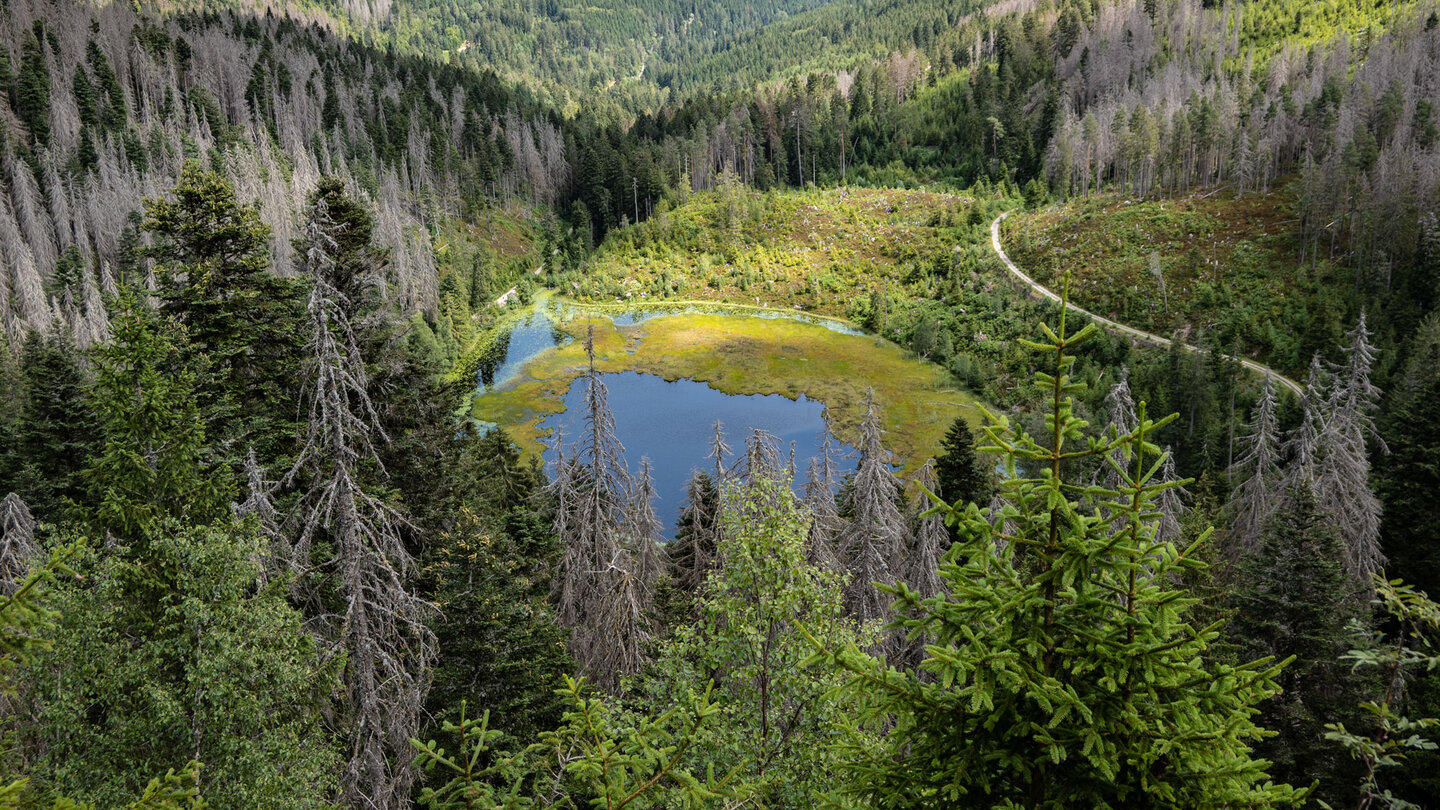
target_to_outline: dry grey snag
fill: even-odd
[[[12,491],[0,503],[0,595],[12,596],[22,580],[28,575],[31,565],[41,555],[41,549],[35,538],[36,521],[24,501]]]
[[[1231,516],[1228,551],[1232,560],[1259,549],[1262,526],[1278,507],[1282,496],[1279,490],[1280,466],[1280,449],[1276,393],[1273,378],[1267,373],[1262,395],[1245,435],[1239,441],[1241,450],[1240,455],[1230,473],[1235,484],[1227,508]]]
[[[881,416],[871,388],[867,393],[866,410],[859,439],[859,462],[848,493],[849,523],[838,536],[836,543],[840,556],[851,574],[844,596],[845,607],[861,624],[873,621],[887,621],[891,618],[890,597],[879,590],[874,583],[895,584],[905,557],[908,538],[904,517],[896,503],[902,486],[890,468],[890,454],[882,444]],[[893,652],[895,640],[893,634],[880,642],[880,651]]]
[[[637,560],[621,538],[626,502],[632,488],[623,460],[623,447],[615,434],[614,416],[608,405],[608,391],[594,365],[593,327],[587,336],[586,349],[590,362],[585,379],[585,430],[570,457],[558,468],[555,490],[559,498],[554,526],[563,549],[557,597],[559,622],[571,632],[568,650],[597,686],[609,692],[619,692],[622,677],[637,673],[643,663],[643,645],[649,634],[646,618],[649,594],[638,573]]]
[[[658,497],[653,485],[652,465],[648,457],[643,457],[639,474],[633,478],[624,513],[623,533],[635,561],[638,581],[643,593],[643,601],[648,605],[653,599],[656,584],[662,575],[668,574],[668,561],[662,546],[663,527],[654,510],[654,501]]]
[[[387,503],[367,492],[357,477],[361,463],[372,463],[384,474],[374,443],[387,440],[369,396],[364,362],[340,292],[331,283],[337,226],[321,200],[313,207],[306,229],[305,265],[312,284],[308,305],[311,327],[308,370],[303,396],[309,408],[306,436],[286,482],[305,476],[307,487],[294,515],[299,522],[292,566],[310,566],[314,538],[323,533],[333,545],[334,557],[317,564],[333,568],[344,614],[317,617],[323,635],[347,654],[344,710],[348,755],[341,782],[345,800],[353,806],[387,810],[407,807],[414,777],[408,741],[419,733],[435,640],[423,622],[429,606],[411,591],[406,581],[414,565],[399,533],[405,519]]]
[[[942,592],[943,584],[938,572],[939,560],[950,544],[950,535],[940,515],[922,516],[932,505],[922,492],[916,497],[912,507],[916,526],[913,546],[905,564],[904,582],[926,599]],[[934,460],[930,458],[916,475],[918,483],[939,497],[944,498],[936,473]]]
[[[1335,368],[1336,383],[1330,400],[1315,477],[1315,486],[1320,507],[1346,541],[1348,569],[1358,580],[1367,582],[1384,567],[1385,557],[1379,545],[1382,506],[1369,485],[1370,466],[1367,441],[1372,438],[1384,449],[1373,419],[1382,392],[1371,382],[1370,373],[1376,355],[1363,311],[1357,323],[1347,335],[1350,340],[1344,363]]]
[[[261,534],[268,542],[268,550],[259,561],[259,575],[262,583],[272,576],[282,576],[288,572],[296,572],[293,549],[281,528],[281,519],[270,498],[276,485],[265,478],[265,471],[258,461],[252,445],[241,468],[245,478],[245,500],[232,504],[232,513],[239,518],[253,518]]]
[[[1382,505],[1370,487],[1368,443],[1373,438],[1383,452],[1384,448],[1373,419],[1382,392],[1369,379],[1376,353],[1363,314],[1347,336],[1350,340],[1342,365],[1328,367],[1317,355],[1312,361],[1302,404],[1304,413],[1301,424],[1288,436],[1282,451],[1288,462],[1282,476],[1282,494],[1298,486],[1311,487],[1318,508],[1345,541],[1347,569],[1359,582],[1369,584],[1371,575],[1383,569],[1385,558],[1379,544]]]

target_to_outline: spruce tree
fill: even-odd
[[[1161,490],[1179,483],[1153,480],[1164,459],[1148,437],[1170,420],[1150,421],[1141,409],[1135,431],[1109,440],[1086,440],[1072,398],[1081,388],[1070,376],[1074,349],[1096,332],[1093,324],[1071,335],[1062,309],[1057,331],[1042,324],[1046,339],[1024,344],[1050,357],[1035,381],[1045,396],[1046,436],[1043,442],[991,416],[986,450],[998,453],[1014,476],[1003,482],[1000,529],[960,502],[948,509],[963,537],[947,554],[941,574],[950,591],[926,600],[904,585],[895,590],[904,630],[934,637],[918,673],[883,668],[852,649],[827,649],[819,656],[854,673],[847,688],[867,705],[856,722],[886,723],[891,729],[879,746],[856,740],[839,794],[866,806],[916,808],[966,806],[1048,808],[1143,806],[1179,808],[1266,807],[1296,803],[1298,791],[1268,783],[1264,761],[1252,758],[1249,746],[1263,734],[1250,720],[1251,707],[1275,692],[1276,667],[1263,660],[1234,667],[1209,661],[1218,626],[1196,627],[1187,619],[1197,600],[1174,585],[1209,534],[1183,549],[1156,539],[1152,503]],[[1062,462],[1071,457],[1105,457],[1123,445],[1133,448],[1119,487],[1107,491],[1067,479]]]
[[[1404,571],[1407,579],[1420,591],[1440,594],[1440,549],[1435,545],[1432,509],[1436,492],[1440,492],[1440,314],[1431,314],[1418,326],[1407,360],[1391,394],[1384,423],[1385,437],[1391,452],[1377,460],[1376,487],[1385,504],[1386,518],[1382,527],[1383,547],[1394,571]]]
[[[51,80],[48,69],[43,38],[43,22],[37,19],[32,37],[27,37],[22,44],[21,63],[17,78],[16,101],[16,112],[26,126],[33,141],[40,146],[48,145],[50,137]]]
[[[191,523],[207,523],[223,513],[229,501],[229,476],[210,467],[205,428],[196,400],[194,377],[184,365],[180,350],[170,336],[172,330],[131,291],[121,296],[113,322],[114,338],[93,352],[94,376],[90,394],[104,443],[83,474],[88,488],[86,520],[94,534],[127,543],[144,543],[162,520],[171,519]]]
[[[662,545],[662,526],[654,511],[654,500],[658,497],[654,488],[652,465],[647,457],[643,457],[638,475],[632,476],[630,489],[620,529],[625,542],[629,545],[629,551],[635,562],[635,572],[644,591],[647,603],[652,599],[657,582],[669,573],[668,561]]]
[[[56,594],[60,620],[47,653],[29,674],[38,708],[28,731],[44,753],[36,772],[41,780],[73,796],[111,807],[143,788],[150,777],[192,759],[205,761],[208,802],[217,807],[276,806],[319,807],[332,798],[338,751],[322,719],[335,684],[334,670],[306,632],[282,585],[260,586],[268,543],[253,524],[227,515],[227,476],[211,468],[193,386],[166,324],[127,291],[114,318],[114,340],[95,351],[92,398],[105,442],[85,473],[91,496],[77,516],[89,530],[91,550],[73,563],[79,575]]]
[[[834,437],[830,427],[829,412],[827,408],[823,414],[820,442],[820,455],[810,461],[803,500],[812,515],[806,554],[807,560],[822,570],[839,571],[841,567],[834,543],[844,525],[836,506],[836,455]]]
[[[585,377],[585,430],[576,448],[558,464],[556,487],[558,501],[554,528],[563,548],[557,587],[558,613],[561,625],[570,631],[569,652],[598,686],[613,693],[620,690],[621,677],[637,673],[643,661],[642,645],[649,635],[646,618],[649,608],[633,555],[620,536],[630,478],[623,464],[623,447],[615,436],[614,418],[608,404],[608,391],[594,365],[593,327],[585,343],[590,366]]]
[[[980,504],[988,502],[990,495],[990,478],[975,453],[974,437],[968,422],[962,417],[956,419],[948,429],[942,442],[942,453],[934,459],[937,483],[949,499]]]
[[[32,332],[26,337],[19,364],[22,382],[20,411],[15,427],[15,449],[11,485],[44,521],[58,521],[63,502],[81,500],[84,487],[80,472],[99,444],[97,420],[87,400],[86,381],[80,367],[81,359],[72,342],[63,334]]]
[[[191,362],[202,369],[200,403],[214,438],[237,465],[249,447],[254,447],[265,464],[291,452],[304,333],[304,280],[278,276],[270,270],[270,229],[261,221],[258,206],[240,204],[229,181],[189,161],[173,191],[173,199],[146,200],[144,228],[156,237],[149,255],[156,260],[163,311],[185,326]],[[339,240],[352,238],[341,225],[335,229],[336,256],[342,256]]]
[[[1302,784],[1318,779],[1322,783],[1316,796],[1340,807],[1353,802],[1354,768],[1340,749],[1325,739],[1325,725],[1349,718],[1362,693],[1361,684],[1343,657],[1353,641],[1350,624],[1366,620],[1356,583],[1347,574],[1342,540],[1318,509],[1311,489],[1300,486],[1288,494],[1284,507],[1265,521],[1257,546],[1246,551],[1238,566],[1232,600],[1234,616],[1227,631],[1244,658],[1294,659],[1277,677],[1281,692],[1260,704],[1256,722],[1277,734],[1256,744],[1256,752],[1273,763],[1269,773],[1278,780]]]
[[[41,557],[41,550],[36,538],[36,522],[25,502],[13,492],[6,495],[0,503],[0,597],[11,597],[26,579],[32,567]]]
[[[1336,369],[1335,385],[1327,415],[1314,483],[1321,509],[1328,515],[1346,542],[1347,563],[1353,576],[1364,583],[1384,567],[1385,557],[1379,545],[1382,505],[1371,489],[1368,441],[1379,438],[1373,419],[1381,392],[1371,381],[1370,373],[1376,354],[1363,311],[1357,323],[1347,335],[1350,339],[1343,364]]]
[[[674,539],[666,548],[670,566],[674,572],[676,585],[688,594],[695,594],[716,563],[716,527],[719,504],[719,494],[710,475],[696,468],[688,480]]]

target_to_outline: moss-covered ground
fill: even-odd
[[[841,334],[819,325],[792,320],[731,315],[682,315],[654,318],[634,326],[619,326],[600,314],[572,319],[561,327],[578,340],[544,354],[523,369],[514,385],[475,397],[473,416],[506,426],[514,438],[531,454],[539,452],[543,418],[562,409],[565,392],[587,367],[582,338],[593,322],[597,368],[604,372],[635,371],[657,375],[669,380],[690,378],[729,394],[780,394],[794,399],[803,394],[828,405],[839,437],[852,442],[863,414],[866,389],[872,387],[886,420],[886,445],[912,469],[937,452],[945,430],[960,415],[978,424],[979,413],[974,400],[943,368],[917,359],[893,343],[870,336]]]
[[[847,188],[760,193],[733,186],[691,196],[687,204],[611,234],[589,261],[584,278],[565,291],[593,301],[640,301],[678,298],[799,309],[856,319],[862,317],[872,292],[905,290],[908,295],[935,294],[937,257],[945,257],[938,274],[944,276],[959,259],[953,248],[958,244],[981,244],[970,232],[988,221],[969,195],[913,190]]]
[[[1072,274],[1071,297],[1076,303],[1100,314],[1157,334],[1177,334],[1190,342],[1232,348],[1291,373],[1302,371],[1313,351],[1329,349],[1340,337],[1334,333],[1349,305],[1342,292],[1352,286],[1349,271],[1323,263],[1300,263],[1294,195],[1286,191],[1237,197],[1229,190],[1141,202],[1110,196],[1050,206],[1037,213],[1012,216],[1005,222],[1004,247],[1015,262],[1040,283],[1055,287],[1066,270]]]

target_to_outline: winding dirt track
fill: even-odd
[[[1022,271],[1007,255],[1001,245],[999,233],[1001,221],[1011,213],[1007,211],[995,218],[990,227],[992,248],[1013,275],[1029,288],[1034,295],[1061,303],[1061,297],[1054,292],[1038,283]],[[1139,330],[1092,313],[1070,302],[1069,309],[1089,317],[1100,326],[1137,342],[1167,348],[1172,344],[1171,339]],[[1237,359],[1246,368],[1263,376],[1268,374],[1277,382],[1292,391],[1298,396],[1303,396],[1303,387],[1297,382],[1262,364],[1243,358],[1236,358],[1226,355],[1227,359]],[[1180,343],[1181,348],[1198,353],[1204,351],[1190,344]]]

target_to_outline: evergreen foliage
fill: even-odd
[[[847,699],[837,699],[831,692],[841,681],[838,673],[799,666],[813,651],[800,626],[829,646],[870,644],[874,634],[859,634],[841,604],[841,576],[815,567],[805,559],[810,520],[781,477],[758,477],[728,486],[719,518],[724,528],[719,548],[720,565],[699,594],[696,619],[661,644],[643,687],[648,705],[668,705],[712,685],[724,719],[693,743],[685,761],[695,772],[708,766],[725,773],[735,768],[739,778],[752,787],[752,799],[770,807],[810,807],[812,795],[827,788],[839,759],[833,744],[841,716],[852,710]]]
[[[222,470],[209,469],[205,428],[196,400],[194,375],[184,365],[171,331],[132,291],[123,294],[112,323],[113,340],[98,347],[93,356],[94,374],[90,397],[104,443],[84,473],[92,506],[85,519],[97,537],[113,537],[124,543],[143,543],[164,519],[206,524],[223,513],[230,485]]]
[[[1264,733],[1250,721],[1250,708],[1275,692],[1279,668],[1264,659],[1236,667],[1215,662],[1206,651],[1219,635],[1219,626],[1195,627],[1187,619],[1197,600],[1173,584],[1177,575],[1198,565],[1194,555],[1208,534],[1183,549],[1156,539],[1154,499],[1177,482],[1156,482],[1162,453],[1145,438],[1160,425],[1141,414],[1133,433],[1085,441],[1072,398],[1081,388],[1069,375],[1074,349],[1095,332],[1093,324],[1070,334],[1061,315],[1058,331],[1041,324],[1046,340],[1026,344],[1051,358],[1034,379],[1046,398],[1044,443],[992,417],[986,450],[1001,454],[1009,475],[1002,487],[1002,521],[1014,530],[998,528],[961,503],[949,508],[963,536],[947,555],[941,574],[951,592],[924,601],[905,585],[895,589],[898,609],[919,613],[896,623],[911,633],[934,637],[919,671],[903,672],[870,663],[851,649],[829,647],[817,656],[852,673],[846,691],[865,703],[860,720],[892,717],[893,729],[878,747],[854,741],[840,794],[876,807],[943,807],[958,803],[1034,807],[1114,806],[1137,803],[1155,807],[1287,806],[1298,802],[1304,793],[1266,781],[1266,762],[1251,757],[1250,745]],[[1124,448],[1130,451],[1117,489],[1087,488],[1064,478],[1062,462],[1068,458],[1102,457]]]
[[[31,730],[46,751],[35,772],[36,786],[104,806],[122,806],[126,797],[142,792],[150,776],[194,760],[203,762],[206,803],[214,808],[247,808],[262,805],[306,808],[333,807],[341,750],[325,721],[325,710],[336,686],[337,660],[325,656],[288,602],[283,582],[256,589],[266,544],[252,524],[224,521],[187,527],[167,517],[150,525],[148,539],[87,554],[73,566],[84,577],[56,590],[54,605],[60,616],[46,653],[37,659],[24,677],[39,708]]]
[[[543,476],[520,460],[518,451],[501,430],[467,439],[454,475],[468,484],[460,503],[453,506],[451,525],[438,531],[421,561],[419,585],[437,609],[430,619],[438,650],[427,700],[428,711],[442,722],[457,722],[453,714],[462,704],[487,706],[494,728],[523,739],[559,724],[564,705],[554,690],[562,675],[573,671],[573,662],[565,653],[565,639],[548,598],[560,550],[543,514]]]
[[[1234,615],[1226,631],[1243,658],[1295,659],[1275,679],[1281,691],[1260,705],[1256,723],[1277,735],[1257,742],[1256,753],[1272,762],[1270,773],[1278,780],[1296,784],[1321,783],[1314,796],[1338,807],[1353,804],[1355,775],[1339,748],[1325,738],[1326,725],[1348,719],[1366,686],[1342,659],[1352,642],[1351,627],[1368,619],[1355,583],[1347,574],[1341,537],[1320,512],[1309,488],[1301,487],[1289,493],[1282,507],[1266,520],[1256,544],[1246,550],[1235,573]]]
[[[81,472],[98,445],[96,420],[87,400],[86,381],[80,367],[81,359],[72,342],[62,335],[32,332],[25,341],[19,362],[21,406],[15,429],[15,440],[11,484],[45,520],[58,520],[64,502],[81,500],[84,489]]]
[[[1359,787],[1361,808],[1385,808],[1389,810],[1412,810],[1419,807],[1381,784],[1412,755],[1437,749],[1433,730],[1440,727],[1440,717],[1410,717],[1405,711],[1405,688],[1407,679],[1440,666],[1440,656],[1435,653],[1435,633],[1440,630],[1440,606],[1412,587],[1398,580],[1387,581],[1377,577],[1373,582],[1375,601],[1395,628],[1387,634],[1384,630],[1361,631],[1361,645],[1345,655],[1357,670],[1378,670],[1381,693],[1374,699],[1358,704],[1367,728],[1351,730],[1341,723],[1330,725],[1327,737],[1343,747],[1362,767]]]
[[[935,471],[937,484],[947,499],[958,502],[983,504],[988,502],[991,494],[990,477],[984,469],[975,452],[974,437],[968,422],[958,418],[949,428],[941,445],[943,453],[935,458]]]

